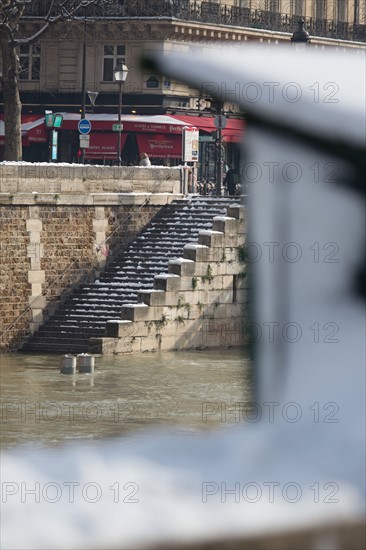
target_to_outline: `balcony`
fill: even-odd
[[[121,19],[135,17],[149,17],[172,18],[187,21],[251,28],[292,33],[296,27],[299,17],[270,11],[254,10],[227,5],[223,3],[214,3],[206,1],[172,0],[136,0],[132,3],[127,0],[110,0],[106,4],[91,6],[86,9],[81,8],[78,14],[81,18],[85,16],[102,19]],[[305,18],[306,28],[310,35],[341,40],[366,41],[366,25],[346,23],[333,20]],[[30,19],[41,18],[45,16],[49,8],[49,0],[36,0],[25,7],[24,17]]]

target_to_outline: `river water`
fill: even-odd
[[[1,446],[5,448],[21,445],[28,447],[51,446],[73,440],[92,439],[97,443],[107,437],[133,433],[152,425],[170,426],[183,431],[196,432],[241,421],[237,413],[241,405],[250,400],[250,360],[242,349],[187,352],[165,352],[152,354],[96,357],[96,366],[94,374],[61,375],[59,371],[60,356],[49,355],[7,354],[0,355],[1,391]]]

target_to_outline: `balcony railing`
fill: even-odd
[[[117,19],[136,17],[154,17],[175,18],[181,20],[196,22],[228,25],[234,27],[242,27],[285,32],[292,32],[296,29],[299,16],[278,13],[269,11],[255,10],[227,5],[223,3],[213,3],[206,1],[170,0],[110,0],[106,3],[96,4],[85,9],[81,7],[78,14],[81,18],[85,16],[96,18]],[[304,22],[309,35],[343,40],[366,41],[366,25],[347,23],[331,20],[306,17]],[[49,0],[36,0],[26,6],[25,17],[30,18],[40,18],[47,13],[49,6]]]

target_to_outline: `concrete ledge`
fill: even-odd
[[[115,167],[88,165],[48,163],[32,163],[20,162],[18,163],[0,163],[0,193],[9,193],[14,194],[21,191],[28,192],[68,194],[72,193],[81,194],[89,194],[95,192],[137,192],[159,192],[179,193],[181,177],[180,168],[162,167],[141,168],[136,166],[130,167]]]
[[[5,193],[0,193],[0,205],[7,205],[22,206],[26,205],[33,206],[42,205],[65,206],[139,206],[145,204],[156,206],[163,206],[177,200],[184,198],[184,195],[177,193],[95,193],[88,194],[44,193],[24,193],[20,192],[15,194]]]

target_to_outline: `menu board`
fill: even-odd
[[[183,150],[182,157],[184,162],[198,162],[199,148],[199,130],[194,127],[183,127],[183,138],[182,142],[183,146]]]

